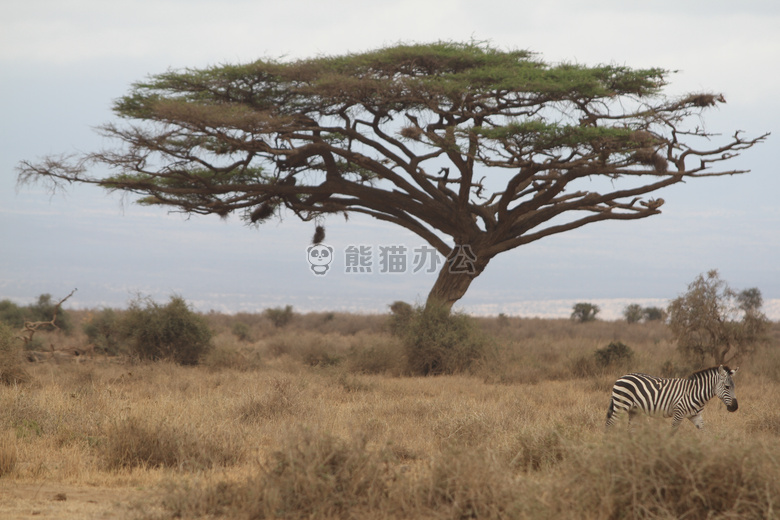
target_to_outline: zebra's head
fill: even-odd
[[[734,390],[734,383],[732,377],[738,370],[738,368],[733,370],[729,369],[729,366],[718,366],[716,386],[716,396],[726,405],[729,412],[735,412],[738,408],[738,404]]]

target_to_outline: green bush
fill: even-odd
[[[19,329],[23,328],[26,321],[35,322],[50,322],[54,316],[54,312],[56,307],[56,303],[52,302],[50,294],[41,294],[36,303],[26,306],[20,306],[7,299],[0,301],[0,320],[15,329]],[[73,329],[73,324],[69,315],[64,309],[60,308],[56,317],[55,323],[61,330],[67,334],[71,333]]]
[[[250,328],[246,323],[238,321],[232,327],[231,331],[240,341],[247,342],[252,342],[252,336]]]
[[[83,331],[96,349],[108,355],[116,355],[120,353],[121,349],[121,345],[120,341],[122,333],[120,326],[120,319],[115,311],[111,309],[104,309],[86,321],[83,325]]]
[[[479,330],[474,321],[466,315],[458,313],[451,313],[449,307],[430,303],[424,307],[414,309],[405,326],[394,333],[401,338],[405,349],[409,372],[415,375],[433,375],[458,373],[467,371],[476,362],[484,357],[487,351],[488,340]]]
[[[264,314],[270,319],[274,326],[280,328],[286,326],[292,319],[294,315],[293,308],[290,304],[283,308],[279,307],[275,308],[269,308],[264,311]]]
[[[402,335],[404,330],[407,328],[411,319],[414,314],[414,307],[406,302],[400,301],[396,301],[389,306],[391,313],[388,324],[390,332],[395,335]]]
[[[570,317],[573,321],[580,323],[592,322],[596,320],[596,315],[600,312],[600,308],[595,304],[580,302],[572,306],[573,311]]]
[[[0,301],[0,321],[15,329],[20,329],[24,326],[25,318],[25,314],[24,309],[8,299]]]
[[[621,342],[612,342],[604,348],[595,350],[594,356],[597,364],[601,367],[607,368],[606,367],[614,365],[627,365],[633,360],[634,354],[631,348]]]
[[[139,358],[145,360],[156,360],[167,359],[183,365],[193,365],[198,363],[200,357],[210,349],[212,334],[204,318],[192,311],[182,297],[172,296],[167,305],[161,305],[148,298],[138,298],[132,301],[122,321],[123,336],[127,339],[130,351]]]

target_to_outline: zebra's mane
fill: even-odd
[[[713,372],[718,370],[719,366],[714,366],[716,367],[711,367],[700,370],[690,375],[687,379],[690,380],[694,380],[708,373]],[[729,366],[723,365],[724,370],[728,373],[730,370]]]

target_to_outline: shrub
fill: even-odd
[[[642,307],[638,304],[630,304],[623,310],[623,314],[626,319],[627,323],[638,323],[642,319],[644,315]]]
[[[17,466],[18,460],[18,456],[16,444],[7,434],[0,438],[0,477],[11,474]]]
[[[631,348],[621,342],[612,342],[604,348],[595,350],[594,356],[597,364],[601,367],[605,368],[614,365],[628,365],[633,360],[634,354]]]
[[[73,329],[73,324],[69,314],[62,308],[57,309],[57,303],[51,301],[51,294],[43,294],[38,297],[38,301],[28,307],[25,312],[25,319],[28,321],[41,321],[45,322],[50,321],[55,317],[56,310],[56,318],[55,322],[56,326],[66,334],[70,334]]]
[[[242,455],[231,439],[220,439],[211,432],[207,437],[198,436],[192,429],[164,421],[155,423],[135,417],[130,417],[110,427],[106,440],[100,447],[99,452],[104,465],[109,469],[115,469],[139,467],[165,467],[169,468],[195,470],[228,465],[239,461]]]
[[[20,329],[24,326],[25,318],[25,314],[24,309],[20,307],[8,299],[0,301],[0,321],[15,329]]]
[[[234,324],[231,331],[240,341],[248,342],[252,341],[251,331],[249,327],[246,323],[238,321]]]
[[[266,309],[264,312],[265,316],[268,317],[275,326],[280,328],[286,326],[292,319],[294,315],[292,305],[288,305],[283,308],[279,307]]]
[[[120,326],[120,320],[116,312],[111,309],[105,309],[92,316],[83,324],[83,330],[86,335],[95,348],[109,355],[117,355],[120,351],[120,341],[122,333]]]
[[[596,320],[596,315],[600,312],[600,308],[594,304],[581,302],[576,304],[572,307],[573,311],[570,317],[574,321],[580,323],[591,322]]]
[[[405,348],[409,371],[416,375],[452,374],[466,371],[477,361],[484,357],[488,343],[487,338],[481,333],[473,320],[464,314],[450,312],[449,307],[434,303],[430,303],[424,307],[415,309],[404,328],[396,332],[401,338]]]
[[[402,301],[397,301],[389,306],[391,313],[389,324],[390,332],[395,335],[402,335],[408,326],[411,319],[414,314],[414,309],[412,305]]]
[[[132,301],[122,323],[123,334],[128,339],[131,352],[143,360],[156,360],[167,359],[180,364],[191,365],[197,364],[200,357],[210,349],[212,334],[203,318],[192,311],[180,296],[172,296],[168,304],[163,306],[148,298],[138,298]]]
[[[14,335],[13,331],[10,326],[0,322],[0,383],[8,385],[12,385],[28,381],[29,377],[23,366],[22,348],[20,342]]]
[[[666,312],[664,309],[657,307],[647,307],[643,309],[643,318],[646,322],[653,321],[662,321],[666,319]]]
[[[638,518],[679,518],[698,519],[721,518],[767,518],[776,516],[776,497],[780,495],[780,467],[772,445],[746,439],[727,441],[718,437],[672,438],[661,432],[642,432],[645,434],[618,438],[581,449],[573,454],[569,475],[559,481],[555,504],[560,514],[573,517],[571,511],[578,511],[581,518],[633,519]],[[557,516],[550,511],[548,517]]]

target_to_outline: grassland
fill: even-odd
[[[215,334],[215,347],[200,365],[186,367],[168,363],[137,363],[128,358],[96,356],[79,362],[51,361],[26,365],[29,383],[0,387],[0,518],[120,519],[221,518],[774,518],[780,516],[780,328],[774,323],[771,342],[750,359],[741,360],[736,380],[740,411],[730,415],[716,399],[704,410],[706,432],[699,432],[687,421],[672,438],[668,420],[644,420],[631,437],[620,428],[605,435],[603,427],[612,381],[629,369],[672,376],[694,369],[679,358],[665,325],[604,322],[577,324],[568,321],[509,318],[478,319],[480,326],[492,340],[491,353],[467,374],[431,377],[407,377],[401,344],[386,331],[385,317],[330,314],[301,315],[280,329],[260,315],[206,315]],[[594,351],[616,340],[632,347],[633,360],[604,368],[594,362]],[[82,345],[86,340],[78,333],[70,337],[48,336],[43,341],[64,347]],[[88,312],[73,313],[76,323],[91,318]]]

